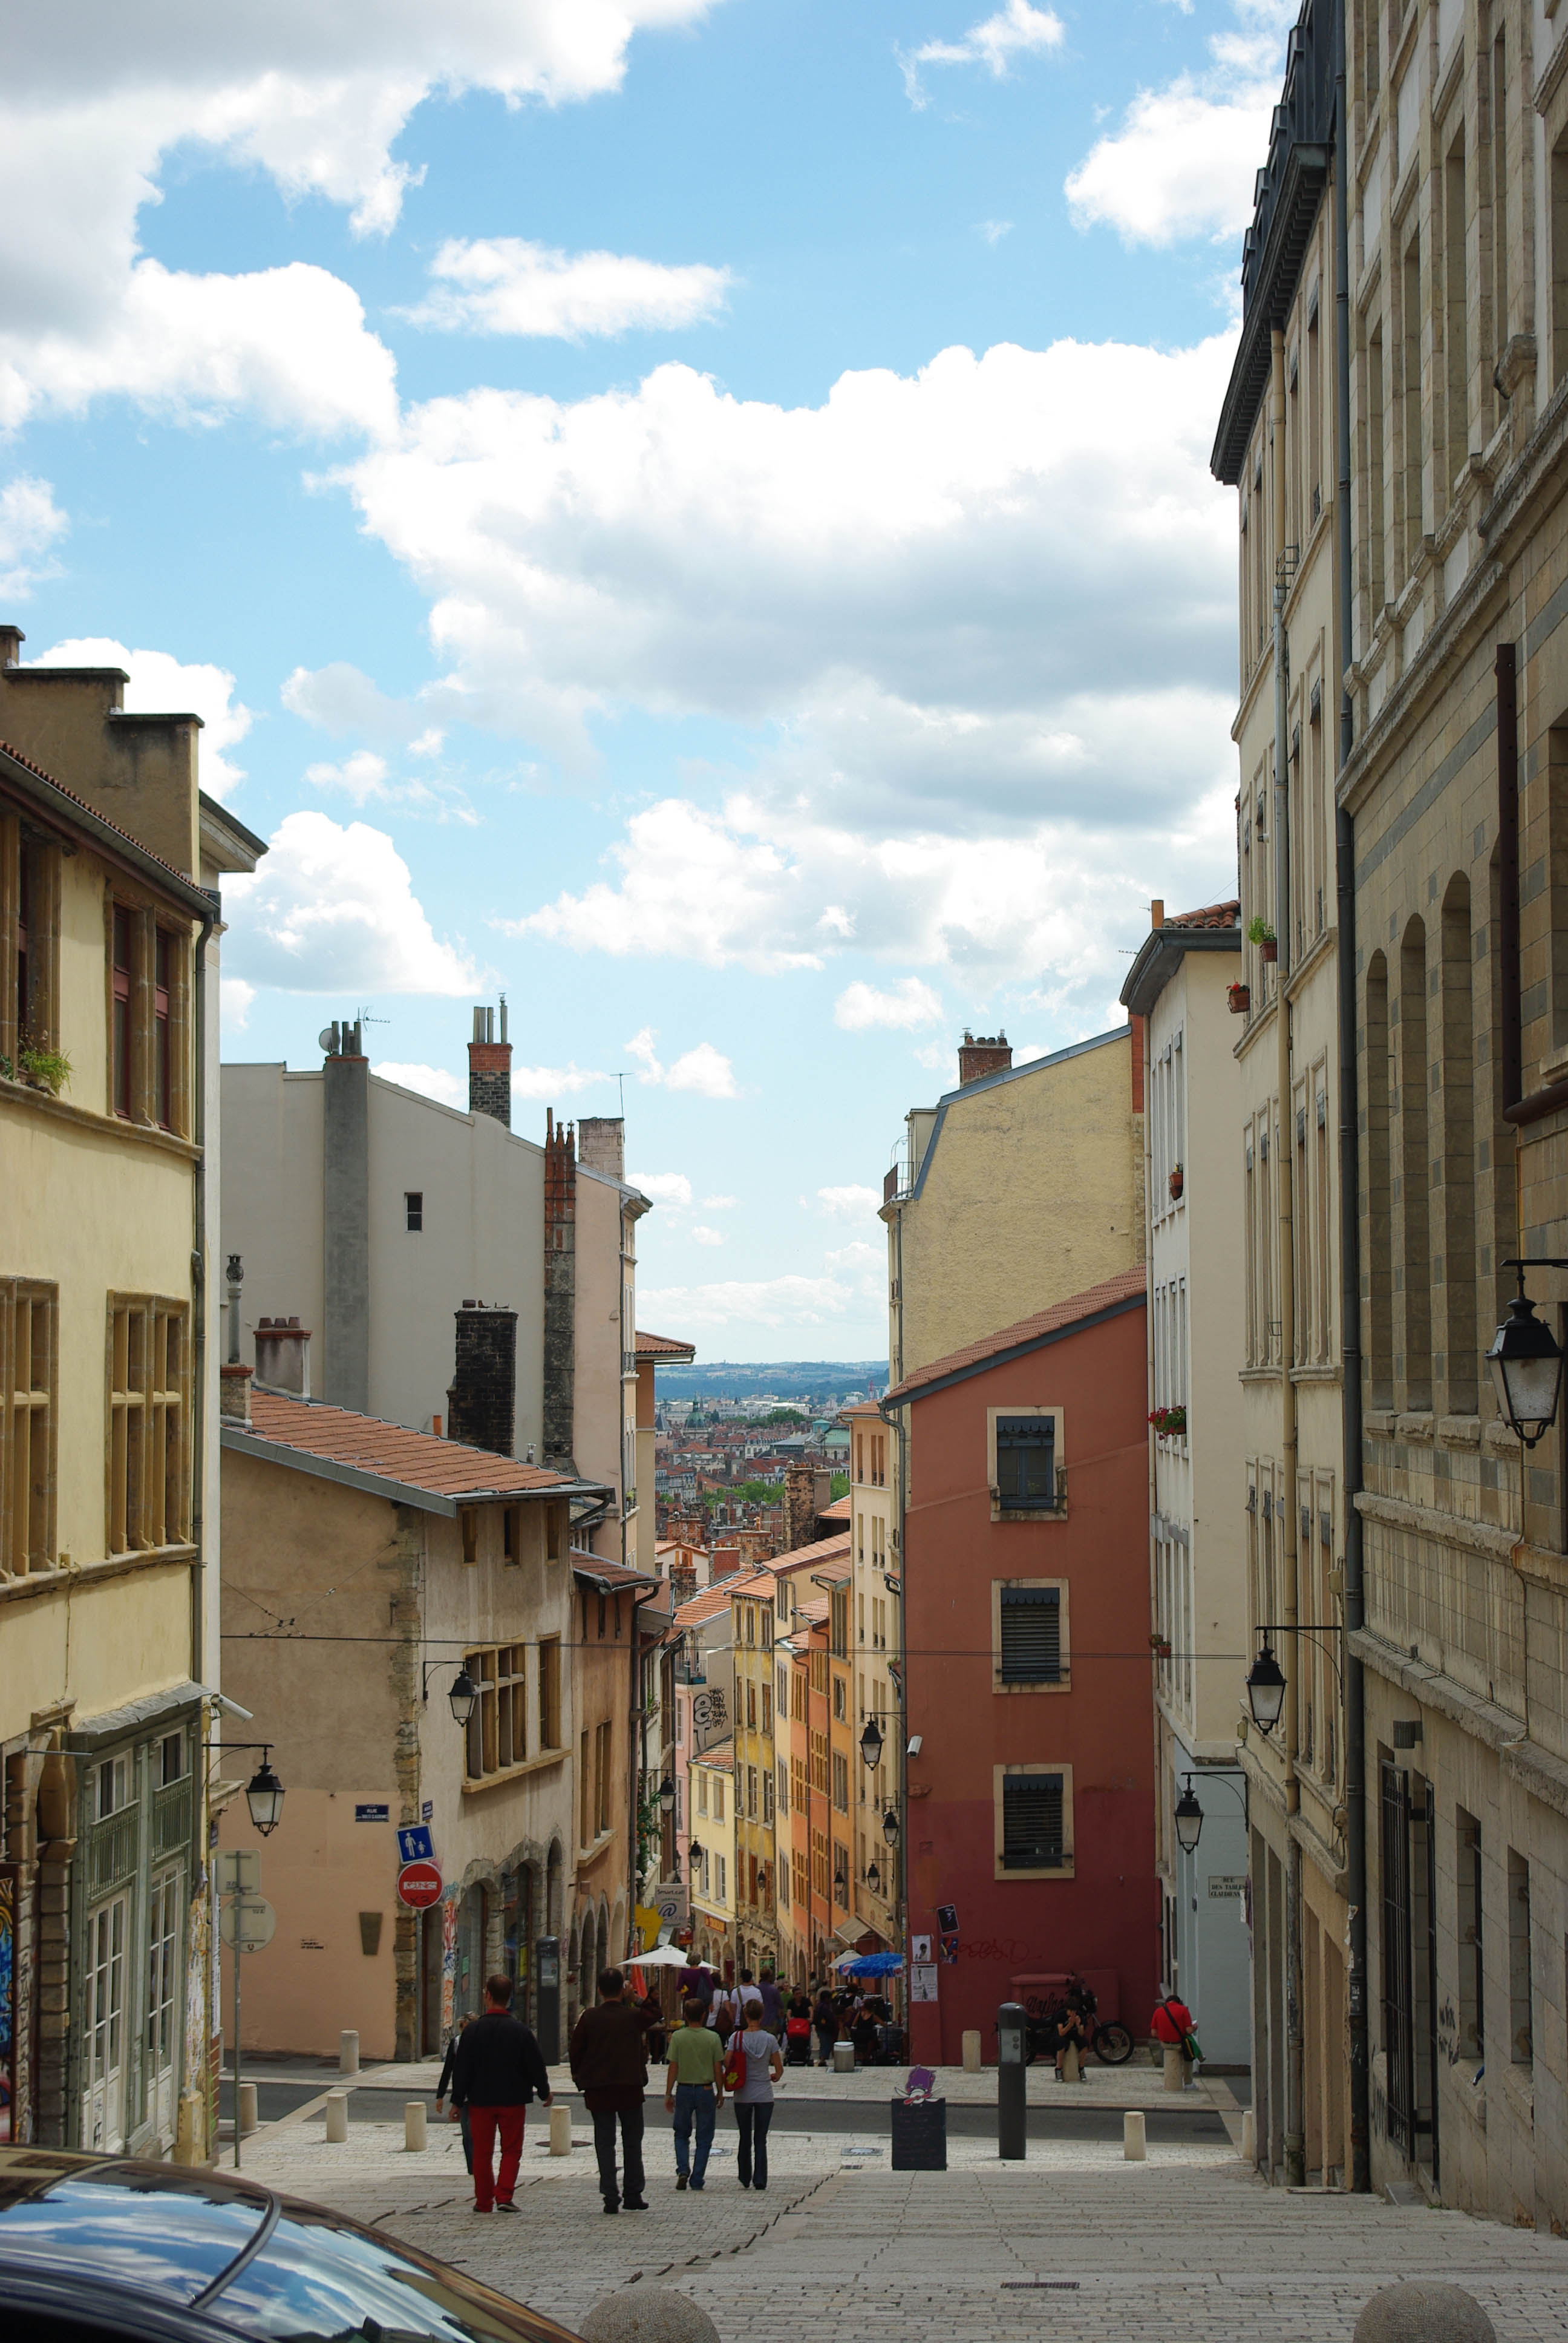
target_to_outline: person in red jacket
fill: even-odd
[[[1183,2087],[1191,2087],[1192,2065],[1195,2054],[1194,2020],[1186,2005],[1175,1995],[1166,1996],[1156,2006],[1151,2021],[1151,2034],[1162,2046],[1181,2047],[1183,2058]]]

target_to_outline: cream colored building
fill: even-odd
[[[778,1968],[781,1956],[778,1912],[777,1793],[775,1621],[779,1581],[767,1569],[726,1582],[731,1605],[734,1681],[734,1719],[732,1741],[735,1874],[733,1894],[738,1965],[759,1975],[764,1966]]]
[[[841,1420],[849,1432],[851,1594],[857,1740],[874,1717],[883,1745],[875,1769],[867,1767],[857,1748],[854,1770],[853,1908],[856,1918],[878,1939],[877,1950],[902,1950],[900,1845],[886,1836],[883,1818],[890,1815],[897,1832],[903,1706],[900,1680],[902,1658],[896,1431],[884,1421],[874,1401],[846,1411]]]
[[[1245,1923],[1248,1862],[1246,1785],[1236,1757],[1238,1662],[1249,1623],[1242,1423],[1237,1395],[1244,1318],[1244,1260],[1235,1239],[1242,1211],[1242,1174],[1236,1141],[1241,1089],[1231,1005],[1242,948],[1238,905],[1233,900],[1169,919],[1159,902],[1121,995],[1131,1014],[1144,1021],[1149,1365],[1151,1467],[1151,1614],[1156,1642],[1157,1845],[1163,1909],[1163,1982],[1192,2008],[1209,2064],[1245,2067],[1251,2061],[1251,1975]],[[1174,1832],[1175,1805],[1190,1785],[1203,1812],[1197,1848],[1184,1853]]]
[[[252,868],[264,846],[198,790],[196,717],[126,715],[123,671],[19,667],[20,631],[0,634],[0,1749],[5,1764],[5,1893],[15,2051],[0,2137],[199,2160],[214,2137],[208,1821],[234,1785],[210,1782],[206,1749],[217,1728],[216,1350],[210,1338],[220,873]]]
[[[691,1793],[689,1885],[692,1919],[692,1943],[701,1960],[721,1971],[737,1958],[736,1845],[733,1740],[728,1739],[712,1744],[688,1762]]]
[[[1364,1360],[1363,1627],[1351,1641],[1364,1667],[1368,1799],[1372,2173],[1500,2220],[1560,2232],[1568,2220],[1568,1463],[1562,1420],[1527,1453],[1499,1415],[1483,1355],[1515,1288],[1510,1257],[1568,1254],[1568,542],[1561,489],[1568,427],[1568,22],[1553,7],[1438,2],[1402,13],[1351,7],[1351,405],[1356,518],[1350,669],[1354,739],[1339,799],[1353,828]],[[1568,1286],[1561,1270],[1531,1270],[1526,1288],[1560,1336]]]

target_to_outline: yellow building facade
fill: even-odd
[[[750,1968],[754,1976],[781,1962],[777,1861],[777,1756],[776,1732],[777,1668],[774,1655],[777,1583],[770,1573],[757,1573],[734,1582],[731,1593],[734,1673],[734,1731],[733,1739],[735,1862],[734,1900],[738,1967]]]
[[[847,1411],[842,1420],[849,1431],[855,1732],[860,1737],[874,1719],[880,1745],[875,1766],[867,1766],[858,1750],[854,1765],[853,1906],[855,1916],[878,1940],[877,1950],[901,1950],[899,1794],[903,1720],[900,1565],[898,1546],[897,1436],[873,1402]]]

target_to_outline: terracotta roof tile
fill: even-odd
[[[250,1433],[285,1451],[303,1453],[445,1497],[533,1494],[580,1486],[558,1473],[335,1407],[298,1400],[252,1386]]]
[[[851,1498],[847,1494],[825,1507],[819,1509],[817,1517],[819,1523],[825,1521],[848,1522],[851,1519],[852,1506]]]
[[[1030,1342],[1147,1292],[1147,1268],[1140,1265],[931,1363],[906,1378],[886,1395],[890,1400],[901,1398],[969,1367],[979,1366],[991,1357],[1028,1347]]]
[[[849,1555],[850,1536],[846,1531],[785,1553],[759,1564],[759,1568],[776,1575],[793,1575],[800,1571]]]
[[[186,888],[199,887],[199,881],[169,862],[143,841],[8,742],[0,739],[0,751],[30,773],[45,781],[63,797],[134,848],[149,861],[158,865]]]
[[[695,1357],[695,1346],[689,1342],[638,1330],[635,1336],[636,1355],[639,1357],[667,1357],[690,1363]]]
[[[694,1627],[729,1609],[729,1581],[721,1587],[705,1589],[690,1599],[675,1613],[674,1624],[678,1627]]]
[[[734,1759],[733,1738],[729,1738],[691,1757],[688,1763],[719,1770],[732,1771]]]
[[[1222,929],[1240,926],[1240,900],[1232,900],[1189,912],[1168,917],[1164,923],[1167,927],[1185,929]]]
[[[573,1548],[568,1553],[575,1574],[610,1591],[633,1586],[653,1587],[659,1583],[652,1577],[614,1560],[598,1556],[591,1551]]]

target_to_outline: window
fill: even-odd
[[[477,1563],[480,1516],[477,1508],[467,1508],[460,1511],[461,1558],[466,1565],[474,1565]]]
[[[26,1042],[47,1049],[59,1047],[56,1029],[59,855],[55,847],[25,833],[18,818],[0,810],[0,934],[10,933],[8,954],[15,952],[0,989],[0,1056],[14,1070],[19,1049]]]
[[[836,1721],[845,1722],[849,1719],[848,1678],[835,1671],[832,1681],[833,1715]]]
[[[761,1688],[760,1697],[761,1701],[760,1725],[762,1734],[766,1736],[771,1736],[773,1729],[772,1694],[770,1685],[764,1684]]]
[[[1056,1416],[1052,1413],[1021,1416],[998,1416],[995,1424],[997,1501],[1001,1511],[1054,1509],[1058,1503],[1056,1467]]]
[[[996,1765],[993,1769],[994,1834],[994,1875],[1000,1880],[1024,1877],[1067,1877],[1073,1874],[1072,1767],[1044,1763]]]
[[[102,1820],[123,1809],[131,1800],[132,1760],[128,1752],[102,1762],[96,1768],[96,1794],[95,1801],[96,1818]]]
[[[759,1785],[758,1769],[754,1766],[749,1766],[746,1770],[746,1813],[749,1819],[755,1821],[759,1816]]]
[[[174,942],[167,930],[155,930],[154,972],[153,1087],[155,1117],[161,1128],[172,1129],[173,1103],[171,1024],[171,973]]]
[[[602,1835],[611,1828],[610,1798],[611,1781],[612,1725],[606,1721],[598,1726],[595,1738],[595,1815],[596,1835]]]
[[[825,1902],[829,1893],[829,1847],[826,1835],[814,1830],[811,1835],[811,1868],[813,1891]]]
[[[117,1554],[185,1544],[188,1534],[188,1480],[186,1442],[188,1378],[186,1305],[156,1297],[110,1297],[110,1360],[107,1554]]]
[[[517,1644],[482,1650],[467,1654],[464,1664],[479,1690],[479,1697],[467,1726],[467,1777],[477,1782],[523,1762],[527,1755],[526,1645]]]
[[[843,1754],[835,1751],[831,1755],[832,1801],[836,1810],[847,1814],[849,1810],[849,1773],[848,1761]]]
[[[715,1775],[713,1782],[713,1818],[719,1823],[725,1821],[725,1784],[722,1776]]]
[[[771,1767],[764,1771],[761,1783],[762,1795],[761,1821],[767,1825],[772,1825],[775,1817],[773,1776]]]
[[[561,1558],[564,1510],[560,1505],[551,1504],[546,1508],[546,1560],[552,1562],[558,1561]]]
[[[1063,1679],[1060,1584],[1002,1584],[997,1587],[997,1677],[1002,1685],[1057,1684]]]
[[[115,902],[109,910],[109,1109],[121,1119],[187,1133],[189,1125],[186,1057],[189,937],[184,930],[159,926],[152,910]]]
[[[1468,380],[1469,374],[1466,262],[1467,196],[1464,135],[1462,130],[1445,162],[1442,186],[1443,229],[1446,250],[1447,457],[1449,504],[1452,501],[1452,489],[1467,462],[1469,454]]]
[[[843,1843],[835,1840],[833,1844],[834,1870],[833,1895],[835,1906],[847,1910],[849,1903],[849,1849]]]
[[[130,911],[116,907],[113,913],[113,965],[112,1101],[114,1112],[128,1119],[132,1111],[132,1011],[131,1007],[132,930]]]
[[[746,1689],[746,1706],[747,1730],[753,1732],[757,1731],[758,1718],[757,1688],[754,1683],[748,1683]]]
[[[502,1511],[502,1529],[503,1560],[507,1564],[517,1564],[520,1562],[522,1543],[522,1510],[520,1506],[507,1506]]]
[[[55,1556],[55,1407],[57,1288],[25,1280],[0,1280],[0,1574],[21,1574],[51,1567]]]
[[[705,1771],[699,1770],[696,1776],[697,1784],[697,1812],[703,1816],[707,1816],[709,1811],[709,1778]]]
[[[162,1737],[159,1746],[159,1785],[166,1787],[184,1778],[187,1770],[186,1735],[182,1729]]]
[[[809,1654],[810,1691],[814,1694],[826,1698],[829,1691],[829,1658],[825,1647],[818,1647]]]
[[[804,1813],[808,1810],[809,1792],[809,1777],[807,1761],[799,1756],[793,1756],[790,1762],[791,1778],[791,1799],[795,1810]]]
[[[829,1746],[827,1735],[812,1730],[810,1736],[811,1756],[811,1786],[824,1795],[828,1795],[829,1787]]]
[[[423,1232],[423,1192],[405,1192],[406,1228],[408,1232]]]
[[[780,1819],[787,1817],[789,1812],[789,1774],[784,1759],[780,1758],[777,1761],[777,1809]]]
[[[560,1645],[558,1637],[540,1642],[538,1655],[538,1695],[539,1743],[542,1750],[562,1747],[560,1703]]]
[[[831,1634],[830,1645],[833,1657],[843,1658],[848,1656],[849,1646],[849,1605],[848,1590],[837,1589],[832,1592],[830,1601]]]
[[[728,1868],[726,1856],[720,1853],[715,1859],[716,1900],[722,1906],[728,1899]]]
[[[808,1856],[803,1850],[794,1848],[792,1852],[793,1899],[797,1906],[806,1906],[809,1900],[809,1878]]]
[[[1530,1865],[1511,1847],[1508,1853],[1510,2027],[1510,2055],[1513,2064],[1529,2066],[1533,2062],[1533,2046]]]
[[[1477,2064],[1483,2058],[1485,2039],[1483,1933],[1483,1876],[1481,1827],[1476,1818],[1456,1806],[1457,1938],[1458,1942],[1460,2048],[1463,2056]]]

